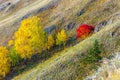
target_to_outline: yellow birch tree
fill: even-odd
[[[64,46],[68,38],[66,33],[64,29],[63,28],[60,32],[59,31],[57,35],[56,44],[59,45],[64,44]]]
[[[7,47],[0,47],[0,78],[7,76],[6,75],[6,73],[7,75],[10,70],[11,63],[10,62],[8,51],[6,48]]]
[[[41,52],[42,48],[44,47],[45,41],[45,33],[40,23],[40,19],[38,17],[34,16],[32,17],[31,17],[22,21],[20,27],[16,33],[15,32],[14,39],[15,37],[14,42],[15,40],[14,45],[17,52],[20,56],[22,58],[31,58],[31,57],[33,54]]]

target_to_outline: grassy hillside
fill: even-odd
[[[68,37],[71,38],[75,37],[76,33],[76,28],[81,24],[88,24],[94,26],[95,30],[94,29],[94,34],[90,37],[87,38],[80,42],[76,40],[76,38],[73,44],[77,44],[76,45],[67,47],[68,46],[65,46],[61,49],[66,49],[60,52],[57,52],[57,50],[51,50],[52,56],[52,57],[46,60],[46,59],[41,62],[42,61],[37,61],[42,63],[35,64],[32,62],[34,67],[37,64],[37,66],[32,69],[30,68],[17,76],[13,74],[12,76],[16,76],[12,79],[15,80],[65,80],[83,80],[83,78],[93,73],[95,68],[96,70],[100,63],[100,62],[93,64],[95,65],[87,63],[83,64],[83,58],[87,56],[88,52],[93,48],[94,48],[94,41],[97,40],[99,44],[99,47],[101,51],[101,54],[102,58],[111,56],[110,55],[110,53],[112,53],[116,52],[120,50],[120,35],[119,37],[120,31],[120,5],[119,0],[18,0],[18,3],[14,3],[14,7],[7,7],[3,10],[0,13],[1,14],[0,19],[0,46],[6,46],[8,42],[12,37],[15,31],[19,30],[20,23],[22,20],[31,16],[36,16],[40,18],[41,20],[41,25],[44,29],[50,31],[47,33],[51,33],[55,34],[54,38],[56,35],[61,29],[65,29],[66,32]],[[12,1],[14,2],[16,0],[8,0],[2,1],[0,0],[1,4],[0,5],[4,4],[5,2]],[[18,64],[24,67],[24,63],[26,67],[30,60],[29,59],[27,64],[23,61],[23,64]],[[8,8],[10,10],[7,12]],[[40,41],[38,40],[34,39],[36,40],[34,41]],[[44,50],[43,52],[42,56],[43,54],[44,56]],[[51,48],[54,49],[58,49],[56,48]],[[16,67],[15,71],[18,68]],[[11,76],[12,72],[11,74],[8,76]],[[79,42],[78,44],[75,43]],[[38,23],[40,22],[39,20]],[[72,43],[67,43],[70,44]],[[56,46],[59,47],[61,46]],[[9,48],[11,47],[6,47]]]
[[[17,11],[18,11],[22,8],[27,6],[32,3],[36,1],[34,0],[0,0],[0,13],[1,17],[0,15],[0,20],[5,18],[11,15],[12,14],[13,14]]]
[[[45,11],[42,12],[44,13],[40,13],[40,17],[43,18],[44,18],[45,22],[44,20],[43,24],[47,24],[47,26],[49,26],[55,24],[61,23],[61,25],[57,25],[63,27],[67,25],[71,22],[76,22],[76,26],[77,25],[81,23],[88,23],[96,26],[99,23],[106,20],[107,22],[113,15],[114,14],[119,11],[120,6],[119,5],[118,0],[113,1],[111,0],[83,0],[85,1],[81,0],[75,0],[77,1],[70,0],[66,1],[62,0],[59,3],[59,5],[54,7],[52,11],[50,9],[49,9]],[[49,14],[49,10],[50,10],[50,14],[47,15],[48,12]]]
[[[85,55],[90,48],[91,47],[93,46],[93,43],[96,38],[98,40],[100,44],[103,44],[104,50],[104,54],[110,53],[114,53],[114,52],[119,50],[120,44],[119,40],[120,38],[118,35],[120,34],[119,32],[120,30],[120,21],[116,21],[115,23],[108,25],[99,32],[95,34],[89,38],[86,39],[75,46],[74,46],[71,48],[65,50],[59,53],[58,53],[54,56],[46,61],[42,63],[30,70],[22,73],[22,74],[19,75],[12,79],[15,80],[35,80],[37,79],[44,80],[48,79],[53,80],[67,80],[72,79],[76,80],[80,80],[81,75],[79,67],[80,67],[80,63],[81,57]]]
[[[1,33],[0,40],[1,44],[0,45],[5,45],[9,39],[10,39],[14,32],[18,29],[20,21],[23,19],[36,14],[37,15],[41,18],[42,22],[42,24],[45,28],[48,27],[48,28],[54,25],[58,28],[63,28],[63,27],[67,29],[69,34],[72,35],[74,35],[75,29],[79,24],[84,23],[88,23],[95,26],[96,27],[101,23],[105,23],[109,24],[109,20],[117,13],[120,14],[119,9],[120,7],[119,0],[111,1],[113,0],[75,0],[77,1],[70,0],[64,1],[66,0],[54,0],[56,1],[48,0],[50,1],[43,0],[45,1],[37,0],[38,1],[30,0],[34,2],[32,3],[29,3],[28,5],[20,7],[21,8],[17,7],[14,8],[18,10],[13,10],[11,14],[7,16],[6,16],[0,20],[0,35]],[[22,2],[25,4],[25,2],[24,1],[19,1],[21,2],[17,5],[19,6]],[[44,6],[47,5],[48,7]],[[49,6],[50,4],[51,6],[51,7]],[[76,25],[71,25],[74,24]],[[3,14],[2,12],[1,14]],[[70,25],[70,29],[69,27]],[[57,1],[59,2],[56,2]],[[1,16],[2,18],[2,15]]]

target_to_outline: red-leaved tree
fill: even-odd
[[[90,35],[94,30],[94,27],[86,24],[83,24],[79,26],[76,30],[76,38],[78,39],[79,38],[83,39]]]

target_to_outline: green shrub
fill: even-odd
[[[101,58],[100,54],[101,52],[99,48],[99,45],[97,40],[95,40],[93,48],[91,48],[88,52],[87,56],[85,58],[86,61],[92,63],[98,62]]]
[[[12,63],[12,66],[14,66],[19,63],[20,57],[14,47],[11,47],[9,51],[9,56]]]
[[[89,48],[91,49],[87,52],[89,53],[83,56],[82,57],[79,63],[81,63],[79,65],[78,72],[79,70],[78,74],[79,72],[79,78],[82,80],[83,80],[84,77],[88,75],[93,73],[96,68],[97,70],[97,68],[99,64],[99,60],[101,60],[101,55],[100,57],[101,51],[101,49],[99,47],[101,46],[99,45],[97,40],[96,39],[92,48]]]

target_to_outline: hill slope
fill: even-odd
[[[71,48],[67,49],[62,52],[61,52],[44,62],[40,64],[34,68],[21,74],[14,78],[12,79],[15,80],[40,80],[38,79],[43,80],[69,80],[73,79],[75,80],[79,80],[79,73],[80,75],[79,70],[79,65],[80,67],[79,63],[81,59],[82,55],[86,54],[86,51],[90,49],[89,48],[93,46],[93,43],[96,38],[99,42],[100,43],[104,44],[105,52],[106,53],[110,53],[111,51],[111,53],[120,49],[119,46],[120,48],[120,42],[118,45],[118,42],[120,38],[118,35],[120,34],[120,21],[117,21],[113,24],[108,25],[99,32],[95,34],[89,38],[88,38],[85,40],[81,42],[75,46]]]
[[[104,49],[104,53],[110,55],[109,53],[113,53],[120,50],[120,20],[120,5],[119,0],[25,0],[30,2],[31,3],[27,3],[23,0],[6,0],[2,1],[0,0],[1,4],[0,5],[4,4],[7,1],[7,2],[12,1],[19,1],[13,5],[15,6],[13,8],[5,7],[5,9],[0,12],[0,47],[2,44],[2,46],[6,45],[9,39],[11,39],[14,33],[19,27],[21,20],[22,20],[30,16],[37,15],[40,19],[41,17],[41,23],[44,28],[50,28],[53,26],[58,27],[56,28],[60,29],[64,28],[67,32],[69,37],[74,36],[75,36],[75,31],[79,24],[84,24],[82,23],[90,24],[94,26],[95,26],[95,30],[94,35],[89,38],[88,38],[74,46],[63,51],[58,53],[51,58],[42,63],[39,64],[34,68],[28,71],[26,71],[19,75],[13,78],[13,80],[64,80],[79,80],[81,76],[80,73],[80,66],[79,64],[81,60],[81,57],[85,55],[89,49],[93,46],[94,40],[98,40],[100,44],[102,44]],[[10,11],[6,12],[9,8]]]

